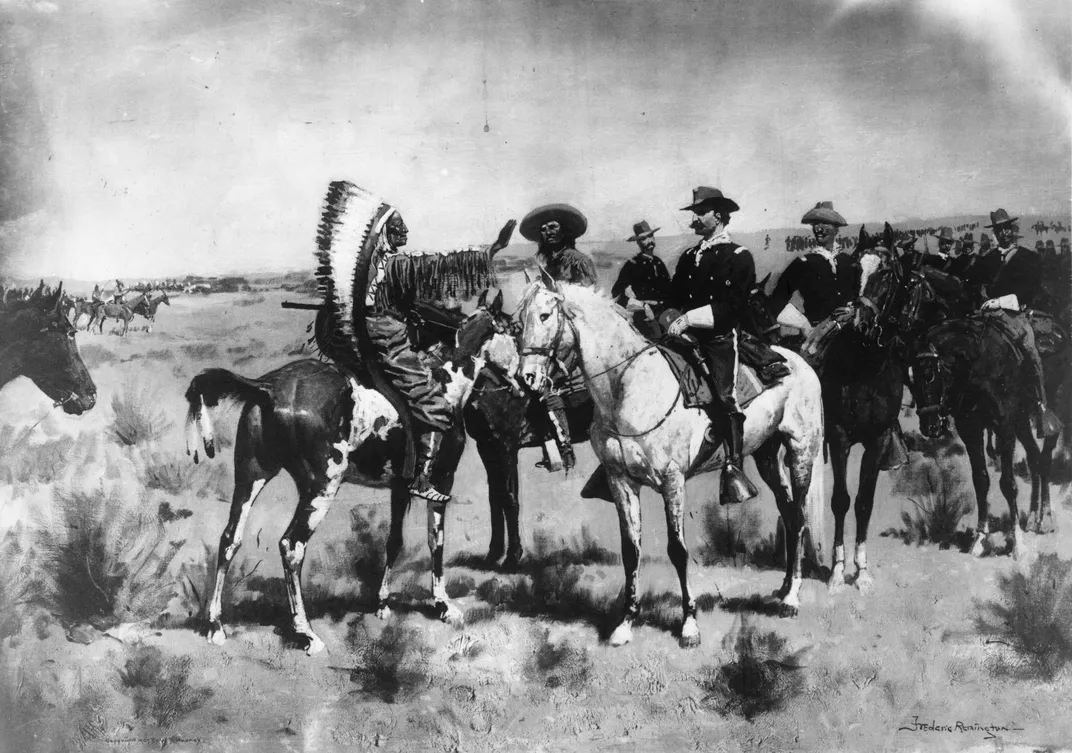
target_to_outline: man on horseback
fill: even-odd
[[[746,315],[748,296],[756,283],[755,266],[751,252],[731,239],[726,229],[732,212],[738,211],[738,205],[716,188],[702,186],[693,190],[693,202],[682,210],[695,214],[691,226],[703,241],[684,252],[678,263],[672,283],[674,307],[684,312],[668,326],[668,335],[680,336],[689,330],[697,342],[712,382],[712,389],[719,405],[707,408],[713,427],[723,425],[727,458],[722,474],[721,504],[745,502],[759,494],[743,471],[743,433],[745,416],[738,403],[735,389],[739,359],[738,336]]]
[[[859,269],[850,256],[837,252],[836,245],[839,229],[846,225],[844,218],[833,209],[832,202],[827,201],[818,203],[802,217],[802,224],[811,225],[816,244],[812,251],[792,261],[781,274],[770,299],[771,311],[777,311],[777,323],[800,330],[806,337],[816,325],[834,315],[839,319],[847,320],[852,315],[848,308],[857,297],[859,282]],[[791,301],[794,293],[800,293],[805,311],[799,311]]]
[[[1045,400],[1046,396],[1042,362],[1035,344],[1034,334],[1029,321],[1022,311],[1031,307],[1041,284],[1041,265],[1037,254],[1029,248],[1017,246],[1018,230],[1017,217],[1010,217],[1004,208],[999,209],[991,213],[991,224],[999,247],[988,256],[993,258],[996,271],[985,287],[985,299],[980,310],[996,313],[1020,349],[1028,383],[1034,391],[1036,400],[1033,418],[1039,438],[1052,436],[1060,432],[1061,424],[1046,407]]]
[[[594,287],[597,282],[596,268],[591,258],[576,249],[575,241],[587,231],[587,220],[579,210],[567,204],[550,204],[533,209],[521,221],[519,230],[523,237],[538,244],[537,262],[554,280]],[[541,397],[549,422],[546,440],[553,440],[558,444],[563,466],[567,471],[575,465],[575,458],[565,405],[562,394],[571,374],[560,370],[555,375],[550,390],[542,390]],[[556,463],[548,458],[541,466],[555,471]]]
[[[635,241],[639,249],[639,253],[625,262],[611,291],[611,297],[633,314],[633,323],[641,333],[650,339],[655,339],[659,334],[658,317],[665,307],[665,303],[670,294],[670,276],[664,263],[654,252],[656,247],[654,235],[660,228],[651,229],[647,221],[643,220],[633,225],[634,235],[627,241]]]

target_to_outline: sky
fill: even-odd
[[[321,205],[329,180],[347,179],[384,197],[404,214],[413,248],[450,248],[492,241],[501,225],[543,203],[568,202],[586,213],[590,240],[621,239],[642,218],[672,234],[688,232],[686,206],[695,185],[716,185],[741,205],[730,230],[796,226],[806,208],[827,199],[851,222],[987,212],[1001,205],[1016,214],[1068,215],[1072,201],[1072,6],[1064,0],[597,0],[585,3],[534,0],[0,0],[0,273],[93,279],[311,268]]]

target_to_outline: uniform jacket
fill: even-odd
[[[770,299],[770,308],[776,315],[788,304],[794,293],[799,291],[803,299],[805,316],[813,326],[828,318],[836,308],[848,305],[857,298],[860,276],[859,266],[849,255],[837,253],[833,258],[834,266],[823,254],[811,253],[793,260],[780,276]]]
[[[1016,295],[1019,303],[1023,308],[1032,306],[1041,284],[1042,268],[1038,254],[1031,249],[1024,247],[1018,247],[1010,254],[999,249],[991,252],[997,259],[993,263],[996,267],[996,272],[986,288],[987,298],[995,298],[1006,295]]]
[[[715,336],[725,334],[741,326],[745,320],[748,297],[756,282],[754,259],[748,249],[732,241],[727,233],[723,233],[685,251],[679,259],[672,282],[672,297],[669,304],[684,311],[708,305],[712,308],[714,325],[710,333]]]
[[[627,288],[631,287],[636,298],[640,300],[664,302],[671,294],[671,279],[665,264],[659,257],[640,253],[625,262],[614,285],[611,289],[611,297],[622,303],[621,299],[625,294]]]

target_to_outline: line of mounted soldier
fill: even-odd
[[[357,254],[348,268],[338,268],[338,252],[328,235],[321,239],[320,281],[325,300],[317,320],[315,338],[320,351],[383,392],[397,409],[415,444],[412,494],[433,501],[449,500],[449,490],[437,484],[433,471],[444,433],[459,419],[446,408],[444,379],[437,377],[435,359],[421,348],[421,327],[449,323],[452,312],[433,303],[467,298],[496,283],[493,255],[508,244],[515,223],[510,221],[492,246],[438,254],[403,254],[408,231],[398,210],[385,204],[374,219],[380,241]],[[673,276],[655,253],[655,228],[641,220],[628,240],[637,242],[639,253],[624,264],[610,293],[629,314],[640,333],[664,343],[690,341],[684,349],[715,397],[708,409],[717,436],[724,438],[726,457],[721,503],[743,502],[757,493],[741,466],[743,414],[737,396],[737,364],[743,360],[768,379],[778,379],[780,355],[768,347],[772,328],[758,326],[750,308],[753,295],[767,280],[757,283],[753,253],[732,240],[727,228],[738,205],[716,188],[700,186],[686,207],[700,241],[681,255]],[[1001,209],[991,213],[990,228],[998,241],[992,249],[977,248],[968,235],[958,240],[948,228],[939,232],[937,253],[924,253],[915,248],[918,237],[908,232],[891,252],[906,269],[938,268],[961,280],[979,311],[988,312],[1017,345],[1027,382],[1034,387],[1033,418],[1040,436],[1051,434],[1061,426],[1047,409],[1042,369],[1031,326],[1022,312],[1044,303],[1060,322],[1068,325],[1071,255],[1065,238],[1060,251],[1017,247],[1017,219]],[[812,227],[815,249],[793,260],[779,276],[768,299],[778,325],[800,334],[780,341],[798,347],[820,371],[825,342],[853,321],[860,306],[861,267],[858,254],[838,253],[838,232],[847,223],[829,202],[819,202],[803,216],[801,223]],[[574,245],[588,227],[583,213],[565,203],[537,207],[520,222],[520,234],[538,245],[535,261],[553,280],[593,286],[598,282],[595,264]],[[530,386],[546,420],[539,429],[549,441],[543,465],[552,470],[574,465],[571,413],[587,401],[582,378],[571,363],[562,363],[549,384]],[[882,444],[896,458],[904,449],[896,421]],[[584,488],[583,496],[610,498],[598,471]],[[1066,292],[1042,302],[1042,279],[1060,281],[1048,289]],[[322,228],[331,224],[326,210]]]

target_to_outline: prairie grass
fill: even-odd
[[[130,446],[159,440],[173,425],[160,405],[159,396],[151,384],[140,384],[129,380],[124,383],[121,391],[113,394],[111,401],[113,417],[109,428],[112,439],[122,445]]]

